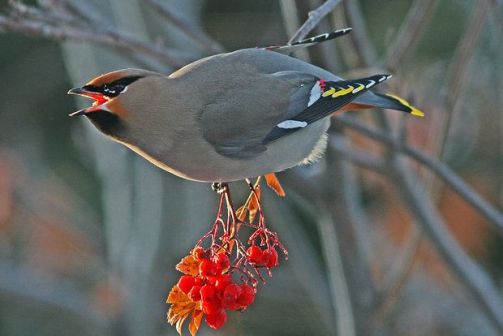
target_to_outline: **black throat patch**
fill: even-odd
[[[121,138],[121,134],[122,134],[125,127],[123,123],[118,116],[114,114],[104,110],[97,110],[99,111],[94,111],[86,114],[85,116],[89,118],[92,123],[103,133],[114,138]]]

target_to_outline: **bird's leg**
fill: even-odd
[[[217,182],[213,182],[211,185],[212,190],[217,193],[220,194],[221,194],[228,188],[228,184],[227,183]]]

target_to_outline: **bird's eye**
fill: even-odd
[[[103,94],[110,97],[115,97],[121,93],[125,90],[126,86],[121,84],[118,84],[111,86],[105,84],[102,89]]]
[[[116,85],[113,87],[116,92],[118,93],[122,93],[124,91],[125,87],[124,85],[119,84],[117,85]]]

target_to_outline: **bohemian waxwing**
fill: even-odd
[[[136,69],[124,69],[101,75],[80,88],[72,89],[68,93],[81,95],[96,100],[92,106],[70,115],[84,115],[102,132],[114,140],[123,144],[161,168],[186,179],[208,182],[228,182],[280,171],[297,165],[316,161],[325,152],[330,116],[335,112],[375,107],[399,110],[419,116],[424,115],[401,98],[375,93],[368,90],[391,76],[379,75],[353,80],[344,80],[325,70],[284,54],[297,47],[308,46],[346,34],[352,29],[348,28],[310,38],[287,46],[245,49],[204,58],[187,65],[168,76],[154,72]]]

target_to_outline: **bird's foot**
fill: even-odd
[[[217,182],[213,182],[211,185],[212,190],[218,194],[222,194],[228,187],[228,185],[227,183]]]

